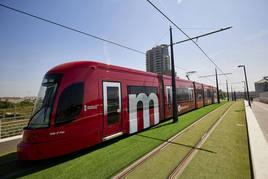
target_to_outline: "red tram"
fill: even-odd
[[[32,117],[27,126],[23,131],[23,139],[17,146],[18,154],[18,158],[22,160],[36,160],[45,159],[58,156],[79,150],[125,134],[132,134],[157,124],[161,121],[166,120],[172,116],[172,94],[171,77],[167,76],[161,76],[156,74],[94,62],[81,61],[68,63],[57,66],[46,73],[42,82],[41,87],[36,100]],[[213,87],[190,81],[177,78],[176,83],[177,105],[178,113],[181,114],[196,108],[199,108],[214,102],[212,92]]]

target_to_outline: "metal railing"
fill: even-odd
[[[6,138],[9,137],[17,136],[22,134],[22,129],[27,126],[30,116],[31,115],[26,115],[28,116],[20,116],[16,117],[2,118],[0,120],[0,139]]]

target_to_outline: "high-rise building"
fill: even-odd
[[[171,75],[170,64],[170,57],[168,51],[168,45],[164,44],[161,44],[163,45],[157,46],[146,52],[146,71],[149,72],[157,73],[163,75]]]

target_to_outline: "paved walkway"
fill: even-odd
[[[18,136],[12,137],[1,139],[0,140],[0,155],[3,154],[8,153],[14,151],[18,150],[17,149],[17,145],[22,139],[22,135]]]
[[[252,104],[252,109],[259,125],[262,131],[267,142],[268,144],[268,104],[263,103],[259,102],[255,102],[255,100]]]
[[[254,176],[257,179],[267,179],[268,177],[268,144],[266,140],[264,135],[265,127],[268,123],[268,111],[264,104],[261,104],[257,102],[254,102],[251,109],[248,105],[247,101],[245,101],[245,107],[247,122],[250,147],[251,156],[253,168]],[[255,111],[255,115],[254,113],[253,111]]]

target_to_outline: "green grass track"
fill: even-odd
[[[131,172],[126,178],[157,178],[161,179],[163,178],[167,178],[172,171],[176,168],[179,163],[195,145],[200,139],[209,129],[227,110],[233,103],[229,103],[216,111],[214,111],[196,125],[189,129],[188,131],[177,138],[170,144],[150,158],[141,165]],[[202,147],[200,150],[207,152],[213,152],[205,148]]]
[[[115,175],[146,154],[191,124],[225,103],[227,102],[223,102],[220,104],[215,104],[204,107],[200,109],[189,112],[179,117],[179,123],[173,123],[172,120],[167,121],[142,132],[127,137],[123,137],[94,146],[87,149],[57,158],[43,161],[26,163],[17,161],[2,166],[0,162],[0,177],[15,174],[16,177],[39,178],[109,178]],[[9,158],[6,156],[1,156],[0,159],[2,162],[1,158]],[[8,154],[13,156],[15,154]]]
[[[243,101],[239,101],[241,102],[236,102],[232,108],[226,115],[221,122],[211,134],[207,140],[203,145],[202,148],[205,148],[214,151],[214,153],[209,153],[201,150],[197,153],[193,159],[185,169],[182,174],[179,178],[244,178],[251,178],[250,161],[249,156],[248,143],[246,121]]]

